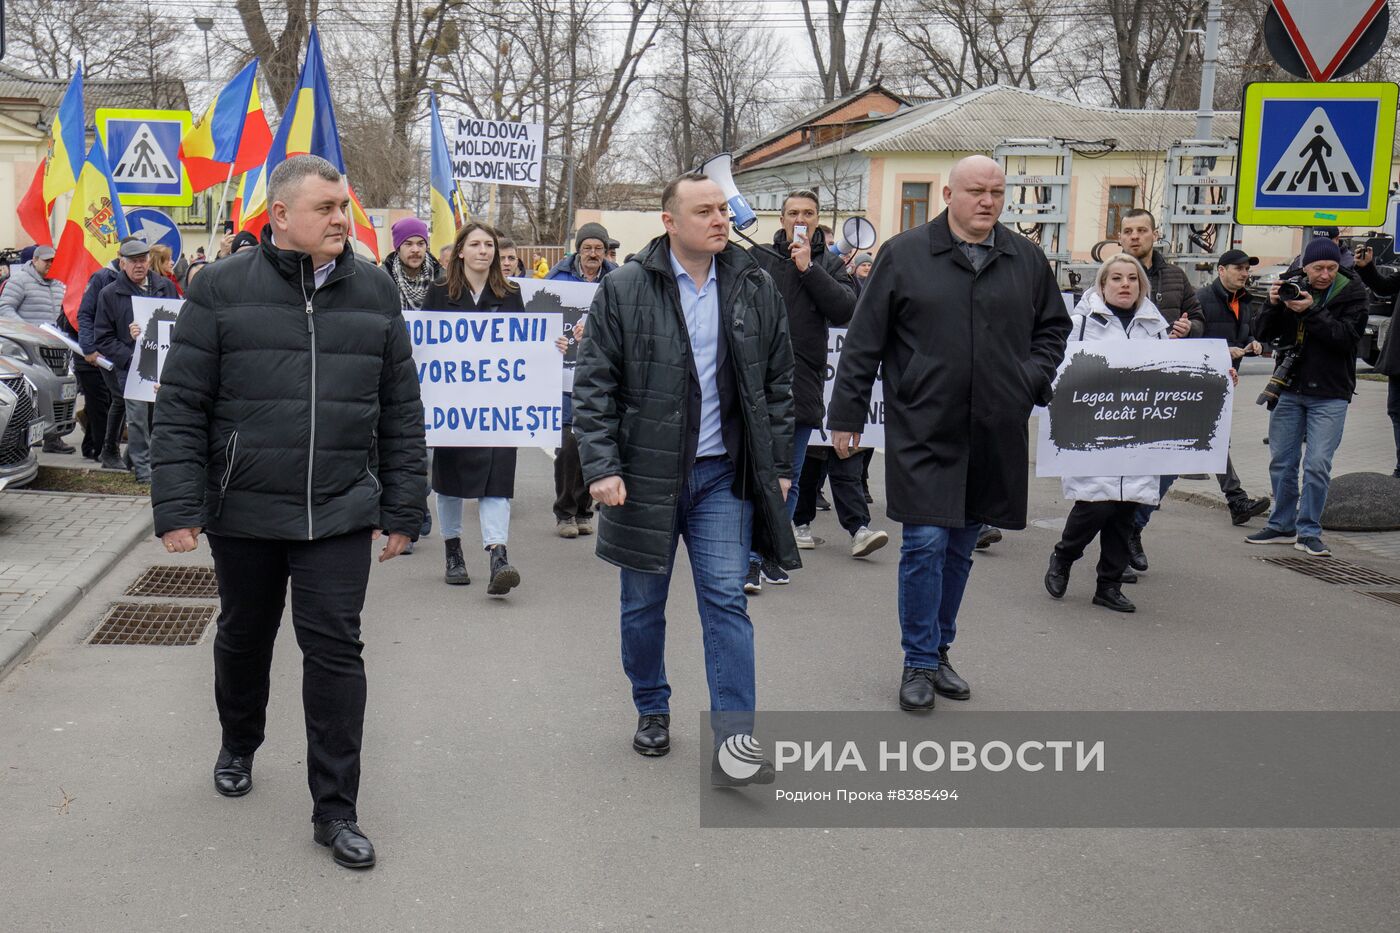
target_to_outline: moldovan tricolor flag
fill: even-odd
[[[345,165],[317,29],[313,27],[297,85],[279,126],[267,159],[265,171],[268,176],[287,158],[295,155],[310,154],[324,158],[345,175]],[[352,221],[352,235],[378,257],[378,239],[377,234],[351,188],[350,193]]]
[[[459,218],[454,201],[455,188],[450,153],[448,149],[435,95],[430,92],[431,132],[430,227],[431,245],[431,256],[438,258],[444,248],[451,245],[456,235]]]
[[[242,176],[232,206],[231,219],[235,230],[241,231],[245,230],[259,237],[262,227],[268,222],[266,198],[266,173],[263,165],[256,165]]]
[[[74,328],[78,327],[77,310],[90,276],[116,257],[120,240],[129,234],[123,210],[119,202],[102,140],[99,136],[94,142],[81,169],[65,226],[61,234],[49,278],[66,283],[63,311]]]
[[[52,245],[49,217],[52,204],[57,197],[74,189],[83,166],[84,136],[83,71],[79,62],[51,125],[46,158],[40,163],[30,187],[17,206],[17,216],[23,228],[39,245]]]
[[[256,78],[258,60],[254,59],[218,93],[204,113],[181,141],[180,152],[193,191],[199,192],[225,181],[232,175],[245,172],[265,162],[272,142],[272,134],[263,112],[258,93]]]

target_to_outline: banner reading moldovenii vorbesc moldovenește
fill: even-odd
[[[1054,397],[1047,409],[1038,409],[1040,420],[1036,470],[1038,476],[1081,476],[1162,475],[1225,472],[1229,447],[1233,386],[1228,372],[1231,366],[1227,344],[1221,339],[1071,341],[1056,379]]]
[[[554,343],[562,327],[561,314],[416,311],[403,312],[413,348],[414,360],[421,388],[428,445],[434,447],[552,447],[560,444],[562,377],[562,358]]]

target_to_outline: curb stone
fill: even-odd
[[[10,674],[34,649],[42,638],[67,616],[74,606],[143,538],[153,533],[153,515],[149,509],[143,509],[123,526],[77,570],[70,575],[68,581],[51,588],[6,631],[0,634],[0,681]]]

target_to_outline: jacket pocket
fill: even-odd
[[[372,430],[366,465],[366,471],[373,483],[377,494],[382,494],[382,485],[379,480],[376,473],[377,461],[377,430]]]
[[[218,501],[214,513],[216,517],[221,514],[223,503],[226,496],[228,487],[232,477],[237,457],[239,433],[236,429],[230,436],[225,445],[224,451],[225,467],[220,480]]]

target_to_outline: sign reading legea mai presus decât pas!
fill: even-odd
[[[420,383],[428,445],[435,447],[490,447],[557,446],[560,442],[563,358],[554,345],[563,325],[559,314],[404,311],[404,315],[413,348],[414,361]]]
[[[544,124],[510,122],[459,117],[447,121],[446,126],[454,180],[465,182],[535,187],[540,187],[544,154]]]

